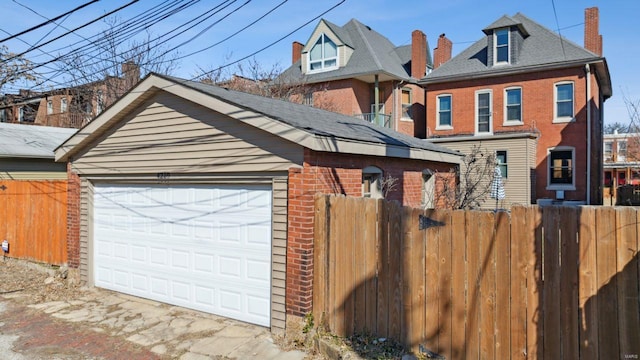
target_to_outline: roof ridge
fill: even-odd
[[[362,23],[356,20],[357,19],[351,19],[357,24],[356,29],[360,35],[368,51],[371,55],[371,57],[374,61],[378,69],[378,70],[382,70],[382,65],[376,54],[373,50],[372,46],[370,43],[362,30],[361,26],[367,26]],[[368,27],[368,29],[372,29],[370,28]]]

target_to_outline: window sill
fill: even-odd
[[[574,185],[547,185],[546,190],[553,191],[561,190],[568,191],[575,191],[576,189]]]
[[[436,126],[435,130],[453,130],[453,126],[447,125],[445,126]]]
[[[399,120],[403,121],[408,122],[412,122],[415,121],[411,118],[401,117],[402,118]]]
[[[520,121],[511,121],[507,122],[505,122],[504,121],[503,126],[523,126],[524,124],[524,122]]]
[[[562,117],[560,118],[554,118],[552,121],[552,123],[566,123],[575,122],[575,117]]]
[[[339,66],[335,66],[331,67],[314,70],[307,69],[306,73],[304,74],[315,74],[320,73],[327,72],[339,69]]]

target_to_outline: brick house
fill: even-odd
[[[616,131],[612,134],[605,134],[603,139],[604,177],[604,192],[605,204],[609,204],[606,200],[612,197],[616,197],[616,193],[617,187],[628,184],[635,185],[640,185],[640,133],[619,133]]]
[[[292,84],[301,84],[305,90],[300,96],[299,102],[355,117],[413,136],[421,138],[425,138],[424,117],[424,91],[417,83],[432,67],[428,44],[424,33],[418,30],[412,31],[412,45],[396,46],[379,33],[355,19],[351,20],[342,27],[323,19],[318,24],[305,44],[294,42],[292,46],[292,66],[285,70],[278,80]]]
[[[5,94],[0,99],[0,122],[15,123],[71,128],[79,128],[85,125],[119,97],[138,82],[140,78],[140,72],[138,66],[129,62],[122,65],[123,77],[110,76],[102,80],[71,87],[54,89],[46,92],[40,92],[29,90],[22,90],[17,94]]]
[[[299,317],[311,311],[313,264],[314,194],[321,193],[383,197],[383,180],[389,176],[398,180],[398,186],[386,196],[415,207],[424,204],[428,194],[455,180],[439,175],[460,164],[460,153],[355,118],[311,107],[234,91],[181,79],[151,74],[56,150],[56,161],[67,162],[69,175],[68,256],[70,266],[79,269],[81,279],[88,284],[272,327],[274,331],[284,330],[288,316]]]
[[[590,8],[585,10],[585,44],[584,48],[569,41],[520,13],[513,16],[503,16],[484,29],[482,38],[451,59],[451,42],[442,34],[438,40],[438,46],[435,50],[436,68],[419,82],[426,88],[427,107],[426,124],[429,141],[465,152],[475,145],[496,155],[502,171],[506,191],[505,208],[514,203],[526,204],[565,201],[575,203],[602,204],[602,145],[603,103],[613,93],[606,60],[602,55],[602,38],[598,31],[598,8]]]

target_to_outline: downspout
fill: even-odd
[[[374,121],[376,124],[384,126],[384,124],[379,124],[379,78],[378,74],[375,74],[374,93]]]
[[[591,94],[591,76],[590,65],[586,63],[585,67],[586,77],[586,96],[587,130],[587,185],[586,204],[590,206],[591,184],[591,157],[592,153],[591,144],[591,106],[590,102]]]

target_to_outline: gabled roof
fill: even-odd
[[[287,140],[316,151],[344,153],[417,159],[459,164],[460,153],[410,136],[351,117],[299,104],[254,95],[178,78],[154,74],[150,74],[133,89],[59,147],[56,151],[56,161],[66,161],[98,138],[142,103],[162,90],[204,106],[242,122],[261,129]]]
[[[582,65],[592,63],[596,65],[602,90],[605,98],[611,96],[611,87],[609,71],[604,58],[562,37],[545,27],[523,15],[519,13],[511,17],[503,16],[484,30],[508,26],[522,26],[529,35],[523,40],[517,60],[512,64],[496,66],[491,66],[487,63],[488,55],[488,36],[483,37],[472,45],[433,71],[419,82],[423,84],[436,83],[483,77],[496,76],[519,72],[525,72]]]
[[[53,159],[55,149],[77,131],[74,129],[31,125],[4,123],[0,123],[0,157],[40,158],[49,159]]]
[[[281,78],[286,79],[301,80],[307,83],[313,83],[376,74],[384,74],[395,79],[408,81],[415,80],[410,76],[411,45],[396,46],[388,39],[368,26],[353,18],[347,23],[341,27],[321,19],[339,39],[354,50],[346,65],[335,70],[324,72],[303,75],[301,68],[301,61],[297,62],[282,73]],[[428,66],[432,65],[428,43],[426,57]]]

